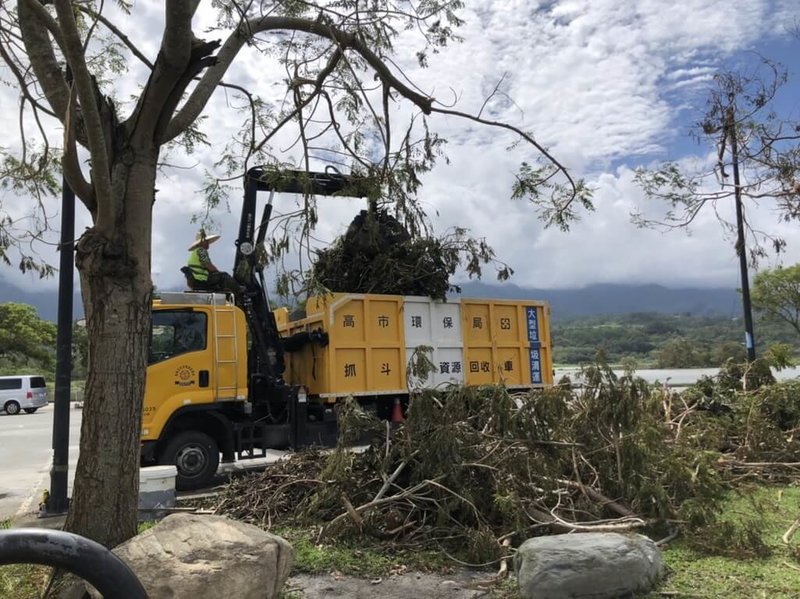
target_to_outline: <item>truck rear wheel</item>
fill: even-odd
[[[176,433],[167,443],[158,460],[160,464],[175,465],[177,469],[176,490],[188,490],[201,488],[210,484],[216,473],[220,458],[218,445],[212,437],[200,431],[184,431]]]

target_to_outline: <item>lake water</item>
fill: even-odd
[[[695,369],[644,369],[638,370],[634,373],[650,383],[660,382],[673,387],[683,387],[691,385],[703,376],[714,376],[719,373],[719,368],[697,368]],[[779,371],[772,370],[774,375],[778,380],[800,379],[800,366]],[[567,375],[574,380],[580,379],[580,368],[555,368],[555,381],[557,382],[562,376]],[[613,370],[618,375],[624,374],[622,370]]]

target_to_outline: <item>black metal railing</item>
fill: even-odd
[[[0,566],[11,564],[37,564],[62,569],[79,577],[90,584],[106,598],[121,599],[147,599],[147,593],[138,578],[123,561],[110,551],[98,543],[75,534],[61,531],[31,528],[20,528],[0,531]]]

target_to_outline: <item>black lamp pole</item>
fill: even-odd
[[[64,178],[62,184],[62,210],[60,243],[59,247],[60,255],[55,386],[53,433],[53,458],[50,476],[50,492],[45,507],[47,516],[66,513],[68,508],[68,462],[72,355],[74,236],[75,194]]]

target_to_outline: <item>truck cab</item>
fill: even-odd
[[[333,409],[319,404],[309,404],[303,387],[276,383],[248,366],[249,329],[245,311],[223,294],[205,293],[164,293],[153,305],[149,366],[147,370],[142,427],[142,459],[145,464],[175,464],[178,469],[177,487],[182,490],[206,486],[212,482],[220,460],[227,461],[265,456],[267,448],[285,448],[315,444],[330,445],[335,443],[336,430]]]
[[[211,291],[200,292],[165,293],[153,304],[150,359],[147,371],[142,428],[142,464],[176,464],[178,490],[202,487],[212,483],[221,455],[223,461],[265,456],[268,448],[300,447],[314,444],[330,446],[336,441],[336,423],[333,405],[309,400],[303,384],[288,384],[284,378],[284,353],[298,351],[310,344],[326,345],[327,333],[307,329],[288,336],[280,334],[266,291],[264,276],[264,242],[272,210],[272,200],[275,192],[365,197],[366,182],[334,172],[281,171],[258,167],[250,169],[244,177],[244,196],[233,275],[244,291],[233,296]],[[271,192],[260,219],[256,215],[256,198],[259,191]]]

